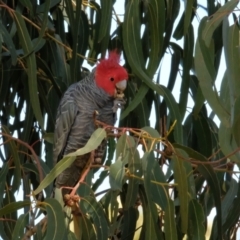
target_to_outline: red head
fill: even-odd
[[[111,51],[109,54],[108,58],[101,60],[99,64],[97,65],[96,70],[95,77],[97,86],[103,89],[107,93],[111,96],[115,96],[117,93],[121,93],[125,90],[126,86],[126,80],[128,79],[128,75],[126,70],[119,64],[120,60],[120,55],[115,51]]]

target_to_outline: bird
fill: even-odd
[[[124,95],[123,93],[127,86],[128,74],[126,69],[120,65],[120,55],[117,49],[109,52],[108,57],[100,60],[97,64],[95,69],[88,75],[78,82],[73,84],[67,89],[62,98],[58,107],[56,117],[54,135],[53,160],[55,164],[68,154],[74,152],[80,148],[84,147],[96,128],[94,117],[94,113],[97,113],[96,119],[109,125],[114,125],[116,118],[116,110],[124,104]],[[69,189],[67,189],[75,186],[79,180],[84,169],[90,157],[90,153],[81,156],[77,156],[74,162],[66,169],[57,176],[54,183],[54,188],[58,188],[62,190],[62,195],[69,193]],[[100,146],[95,150],[94,157],[94,162],[99,163],[106,149],[107,141],[104,139]]]

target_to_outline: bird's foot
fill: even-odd
[[[119,109],[118,108],[122,109],[126,103],[126,101],[123,97],[119,97],[115,99],[114,100],[114,104],[112,110],[113,108],[113,112],[115,112]]]

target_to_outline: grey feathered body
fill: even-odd
[[[94,80],[94,73],[92,73],[79,82],[72,85],[68,88],[60,102],[57,113],[54,136],[54,146],[53,153],[55,164],[65,155],[75,151],[85,145],[96,128],[94,122],[94,111],[98,112],[97,119],[109,125],[113,125],[115,120],[115,114],[113,110],[114,98],[109,96],[104,90],[97,87]],[[72,187],[76,184],[80,177],[81,173],[87,162],[91,154],[87,154],[82,156],[78,156],[72,165],[61,173],[55,180],[55,185],[58,189],[63,186]],[[101,149],[106,148],[106,140],[102,144]],[[100,152],[99,155],[102,156],[104,152]]]

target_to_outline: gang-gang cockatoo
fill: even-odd
[[[95,69],[85,78],[69,87],[61,99],[57,112],[54,135],[54,144],[53,155],[55,164],[62,159],[64,155],[74,152],[85,145],[96,128],[94,121],[94,112],[98,113],[96,118],[100,121],[113,126],[116,118],[116,110],[123,99],[119,98],[125,89],[127,84],[128,75],[126,69],[119,64],[120,60],[120,56],[115,50],[109,53],[108,58],[100,60]],[[80,156],[78,156],[71,166],[64,170],[55,180],[55,188],[59,188],[63,187],[62,193],[63,195],[69,192],[65,187],[74,187],[77,183],[81,175],[83,170],[89,159],[91,153]],[[103,141],[102,143],[95,152],[94,158],[99,164],[99,159],[101,159],[104,153],[106,146],[106,141]]]

